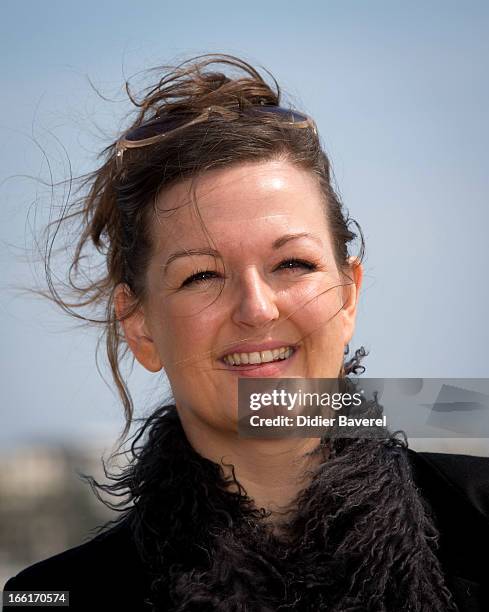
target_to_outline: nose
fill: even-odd
[[[243,274],[240,280],[240,284],[237,294],[236,304],[234,309],[232,318],[235,323],[242,326],[255,327],[262,327],[279,318],[279,310],[277,304],[277,297],[276,293],[273,289],[260,275],[256,269],[248,269]]]

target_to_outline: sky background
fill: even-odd
[[[74,176],[95,167],[97,153],[118,131],[130,106],[122,87],[124,79],[152,66],[177,62],[200,53],[228,52],[273,72],[288,101],[314,117],[332,163],[342,201],[363,229],[366,242],[365,274],[355,337],[350,347],[367,347],[366,377],[488,378],[488,262],[489,22],[489,3],[437,1],[396,2],[304,1],[300,3],[158,2],[17,2],[3,0],[0,23],[0,55],[2,63],[2,94],[0,98],[0,311],[1,409],[0,448],[46,439],[91,439],[118,434],[123,424],[120,400],[96,370],[95,351],[98,331],[75,328],[72,321],[47,303],[11,289],[15,284],[34,285],[35,275],[42,278],[42,267],[25,261],[25,249],[32,248],[32,225],[39,229],[48,218],[51,192],[34,179],[50,180],[47,158],[55,181],[69,177],[69,162]],[[129,378],[139,416],[145,414],[165,392],[162,375],[150,375],[137,365]],[[111,379],[101,349],[99,366],[107,382]],[[60,205],[65,194],[57,191],[53,203]],[[89,79],[108,100],[96,95]]]

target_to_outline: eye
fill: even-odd
[[[318,266],[311,262],[304,260],[292,258],[285,260],[279,264],[278,268],[287,269],[296,269],[297,267],[301,267],[306,269],[312,271],[316,270]]]
[[[184,287],[193,284],[205,282],[210,279],[207,276],[212,275],[217,276],[216,272],[209,270],[199,270],[193,274],[184,281],[181,286]]]
[[[216,272],[211,270],[199,270],[190,276],[182,283],[181,287],[186,287],[195,284],[203,283],[218,276]],[[280,263],[277,269],[288,269],[292,270],[298,268],[303,268],[310,271],[317,270],[318,266],[311,262],[304,260],[292,258],[293,259],[287,259]]]

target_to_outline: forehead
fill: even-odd
[[[153,229],[158,250],[168,248],[176,243],[193,243],[209,237],[216,243],[231,243],[239,238],[240,242],[248,240],[252,243],[263,238],[268,240],[272,236],[296,231],[327,232],[323,198],[317,179],[309,172],[293,165],[289,162],[276,160],[265,162],[241,164],[230,168],[210,171],[193,181],[184,181],[161,193],[157,202],[158,222]]]

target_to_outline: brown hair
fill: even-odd
[[[94,171],[78,179],[80,197],[63,210],[63,214],[47,227],[55,226],[54,238],[48,245],[45,264],[48,292],[42,292],[68,313],[85,322],[103,325],[103,332],[99,342],[105,338],[107,355],[113,377],[124,407],[126,425],[122,437],[129,431],[133,415],[133,404],[129,390],[120,370],[120,365],[128,350],[114,307],[114,293],[118,284],[126,283],[134,295],[133,307],[124,316],[129,317],[145,299],[145,271],[151,254],[150,225],[154,202],[161,192],[178,181],[196,176],[211,169],[227,167],[238,163],[283,158],[316,175],[325,198],[325,209],[332,235],[336,260],[340,271],[348,265],[348,245],[357,235],[348,228],[351,222],[359,229],[360,243],[359,262],[364,258],[363,236],[359,225],[344,213],[342,204],[333,187],[330,163],[317,135],[306,129],[294,129],[270,114],[259,118],[243,113],[231,123],[217,114],[153,145],[126,151],[121,171],[116,164],[116,139],[100,153],[102,164]],[[157,67],[148,73],[164,73],[156,84],[147,88],[137,98],[126,81],[126,90],[137,114],[128,129],[132,129],[156,117],[184,113],[194,118],[211,104],[235,111],[259,104],[281,105],[281,90],[273,77],[274,87],[270,86],[254,67],[240,59],[230,55],[210,54],[192,58],[175,67]],[[51,264],[52,248],[61,225],[76,220],[80,222],[68,275],[69,299],[63,298],[53,279]],[[87,250],[94,247],[102,257],[103,272],[96,277],[87,259]],[[366,354],[362,346],[343,367],[344,374],[364,368],[358,363]],[[102,319],[83,316],[77,310],[101,305],[106,313]],[[235,71],[233,76],[209,67],[214,64]]]

